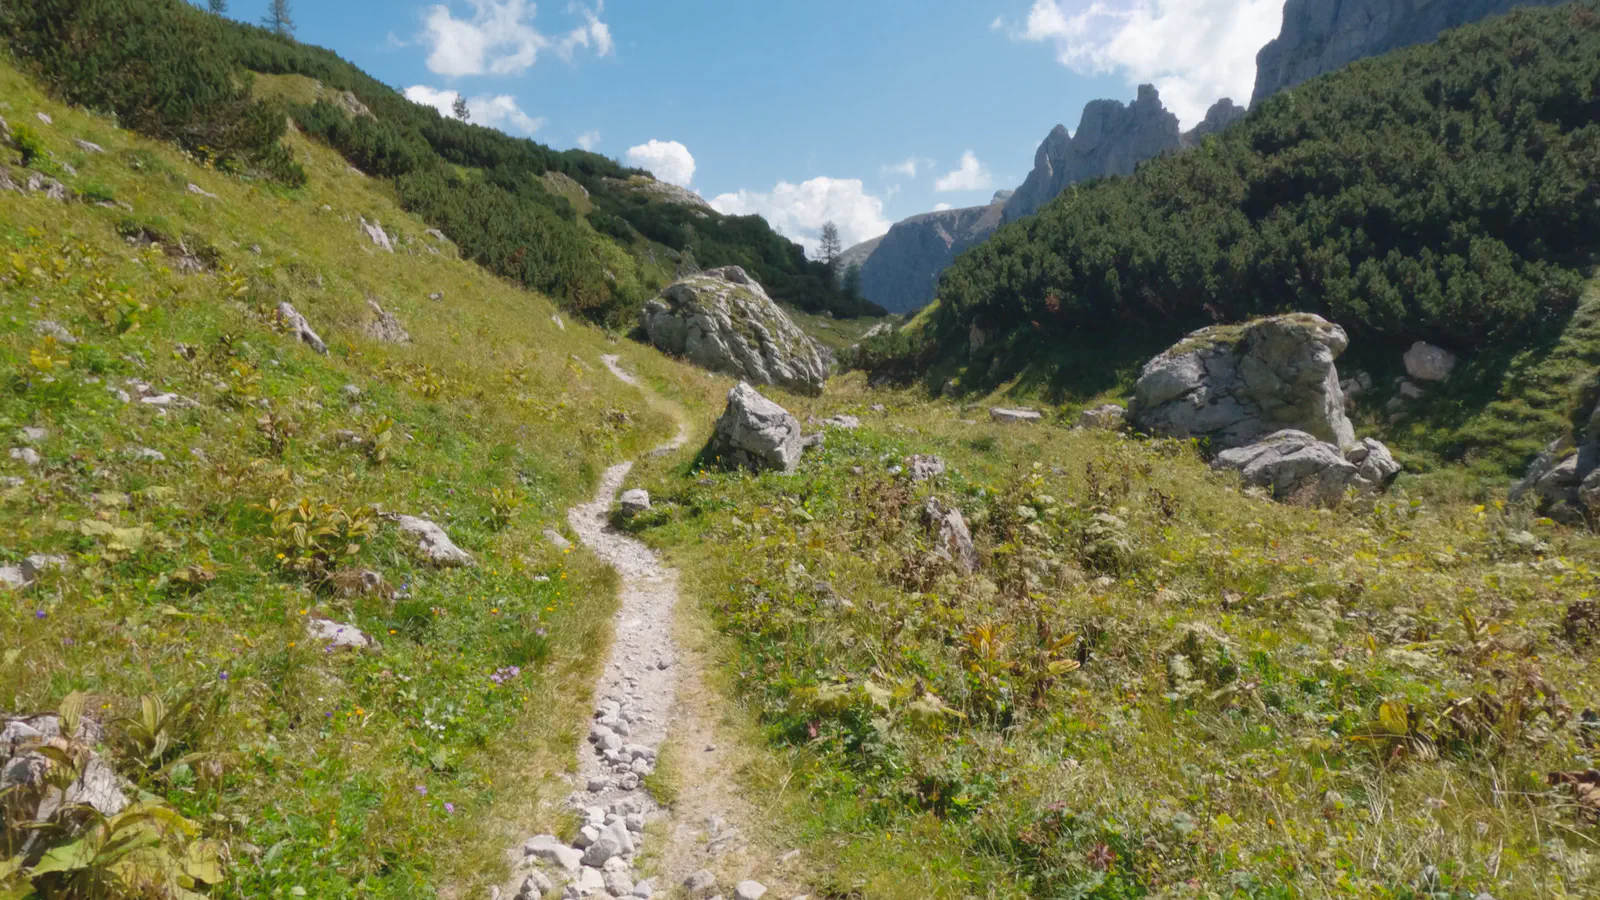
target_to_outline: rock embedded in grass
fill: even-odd
[[[299,339],[320,355],[327,355],[328,351],[324,341],[311,326],[306,318],[291,304],[287,301],[282,301],[278,304],[277,311],[280,318],[290,330],[294,332]]]
[[[345,624],[319,618],[309,618],[306,623],[308,636],[311,641],[320,643],[326,650],[362,650],[374,648],[376,645],[372,638],[353,625]]]
[[[651,510],[651,498],[647,491],[640,489],[632,489],[622,493],[619,499],[619,505],[622,512],[626,515],[634,515]]]
[[[727,408],[716,424],[713,438],[706,450],[706,455],[723,463],[759,471],[773,470],[788,474],[795,471],[804,448],[801,426],[798,420],[785,409],[762,395],[747,383],[741,382],[727,394]]]
[[[1115,404],[1107,404],[1091,409],[1085,410],[1080,414],[1076,424],[1078,428],[1090,430],[1119,431],[1125,426],[1127,413],[1126,409]]]
[[[1347,452],[1304,432],[1285,429],[1246,447],[1231,448],[1220,453],[1213,462],[1215,468],[1240,472],[1246,484],[1270,489],[1276,499],[1313,498],[1323,505],[1335,505],[1350,487],[1364,493],[1383,490],[1401,469],[1382,442],[1367,438]]]
[[[392,515],[388,516],[401,531],[418,539],[418,549],[429,561],[442,566],[470,566],[474,564],[472,555],[457,546],[440,526],[430,520],[407,515]]]
[[[995,407],[990,410],[991,419],[997,423],[1008,424],[1032,424],[1040,422],[1043,417],[1039,411],[1031,409],[1021,408]]]

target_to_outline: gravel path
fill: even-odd
[[[693,706],[705,705],[707,690],[674,638],[674,608],[678,595],[678,575],[642,543],[609,528],[611,505],[632,468],[632,462],[614,465],[604,473],[592,501],[569,509],[568,521],[581,542],[618,571],[622,586],[610,657],[596,691],[598,701],[586,742],[580,747],[577,787],[569,802],[584,823],[579,839],[569,843],[547,834],[527,840],[514,881],[496,896],[505,900],[531,900],[553,894],[559,886],[563,898],[645,898],[668,895],[690,872],[728,852],[737,859],[744,842],[740,831],[717,811],[726,810],[741,820],[742,804],[709,737],[712,729],[699,710],[679,705],[680,673],[687,679],[688,698]],[[685,766],[691,797],[676,816],[659,808],[642,782],[653,770],[670,729],[677,741],[687,739],[705,750]],[[664,836],[663,846],[650,848],[664,877],[636,881],[635,865],[652,836]],[[696,871],[685,886],[692,896],[711,896],[718,879],[709,871]],[[683,413],[673,408],[681,426],[675,438],[651,452],[662,455],[682,448],[689,438]],[[644,390],[650,389],[619,366],[619,357],[610,354],[601,360],[614,377]],[[733,892],[736,897],[761,896],[767,889],[753,881],[743,881]],[[658,820],[665,824],[646,833],[646,825]],[[740,859],[734,864],[744,871],[751,869]],[[690,818],[705,820],[703,826],[692,824]]]

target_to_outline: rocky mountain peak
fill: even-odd
[[[1006,203],[1002,221],[1010,221],[1032,214],[1072,183],[1096,177],[1131,174],[1138,163],[1181,146],[1178,118],[1166,110],[1154,85],[1140,85],[1136,98],[1130,105],[1117,100],[1095,100],[1086,105],[1075,135],[1059,124],[1049,133],[1036,154],[1035,166],[1025,182]]]

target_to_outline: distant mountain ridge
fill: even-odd
[[[861,263],[862,294],[894,314],[913,311],[932,301],[936,290],[938,275],[953,262],[959,253],[988,237],[1000,225],[1003,210],[1014,192],[1001,191],[985,206],[937,211],[911,217],[896,224],[876,244]],[[845,252],[846,259],[860,257],[862,244]]]

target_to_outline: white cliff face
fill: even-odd
[[[828,363],[819,347],[771,300],[762,287],[741,268],[731,266],[702,273],[674,283],[641,311],[644,330],[655,347],[712,371],[731,375],[757,385],[777,385],[803,393],[820,394],[828,374]]]
[[[1515,6],[1556,6],[1567,0],[1287,0],[1281,35],[1261,50],[1257,58],[1257,79],[1251,106],[1278,92],[1359,60],[1408,46],[1435,41],[1442,31],[1512,11]]]

